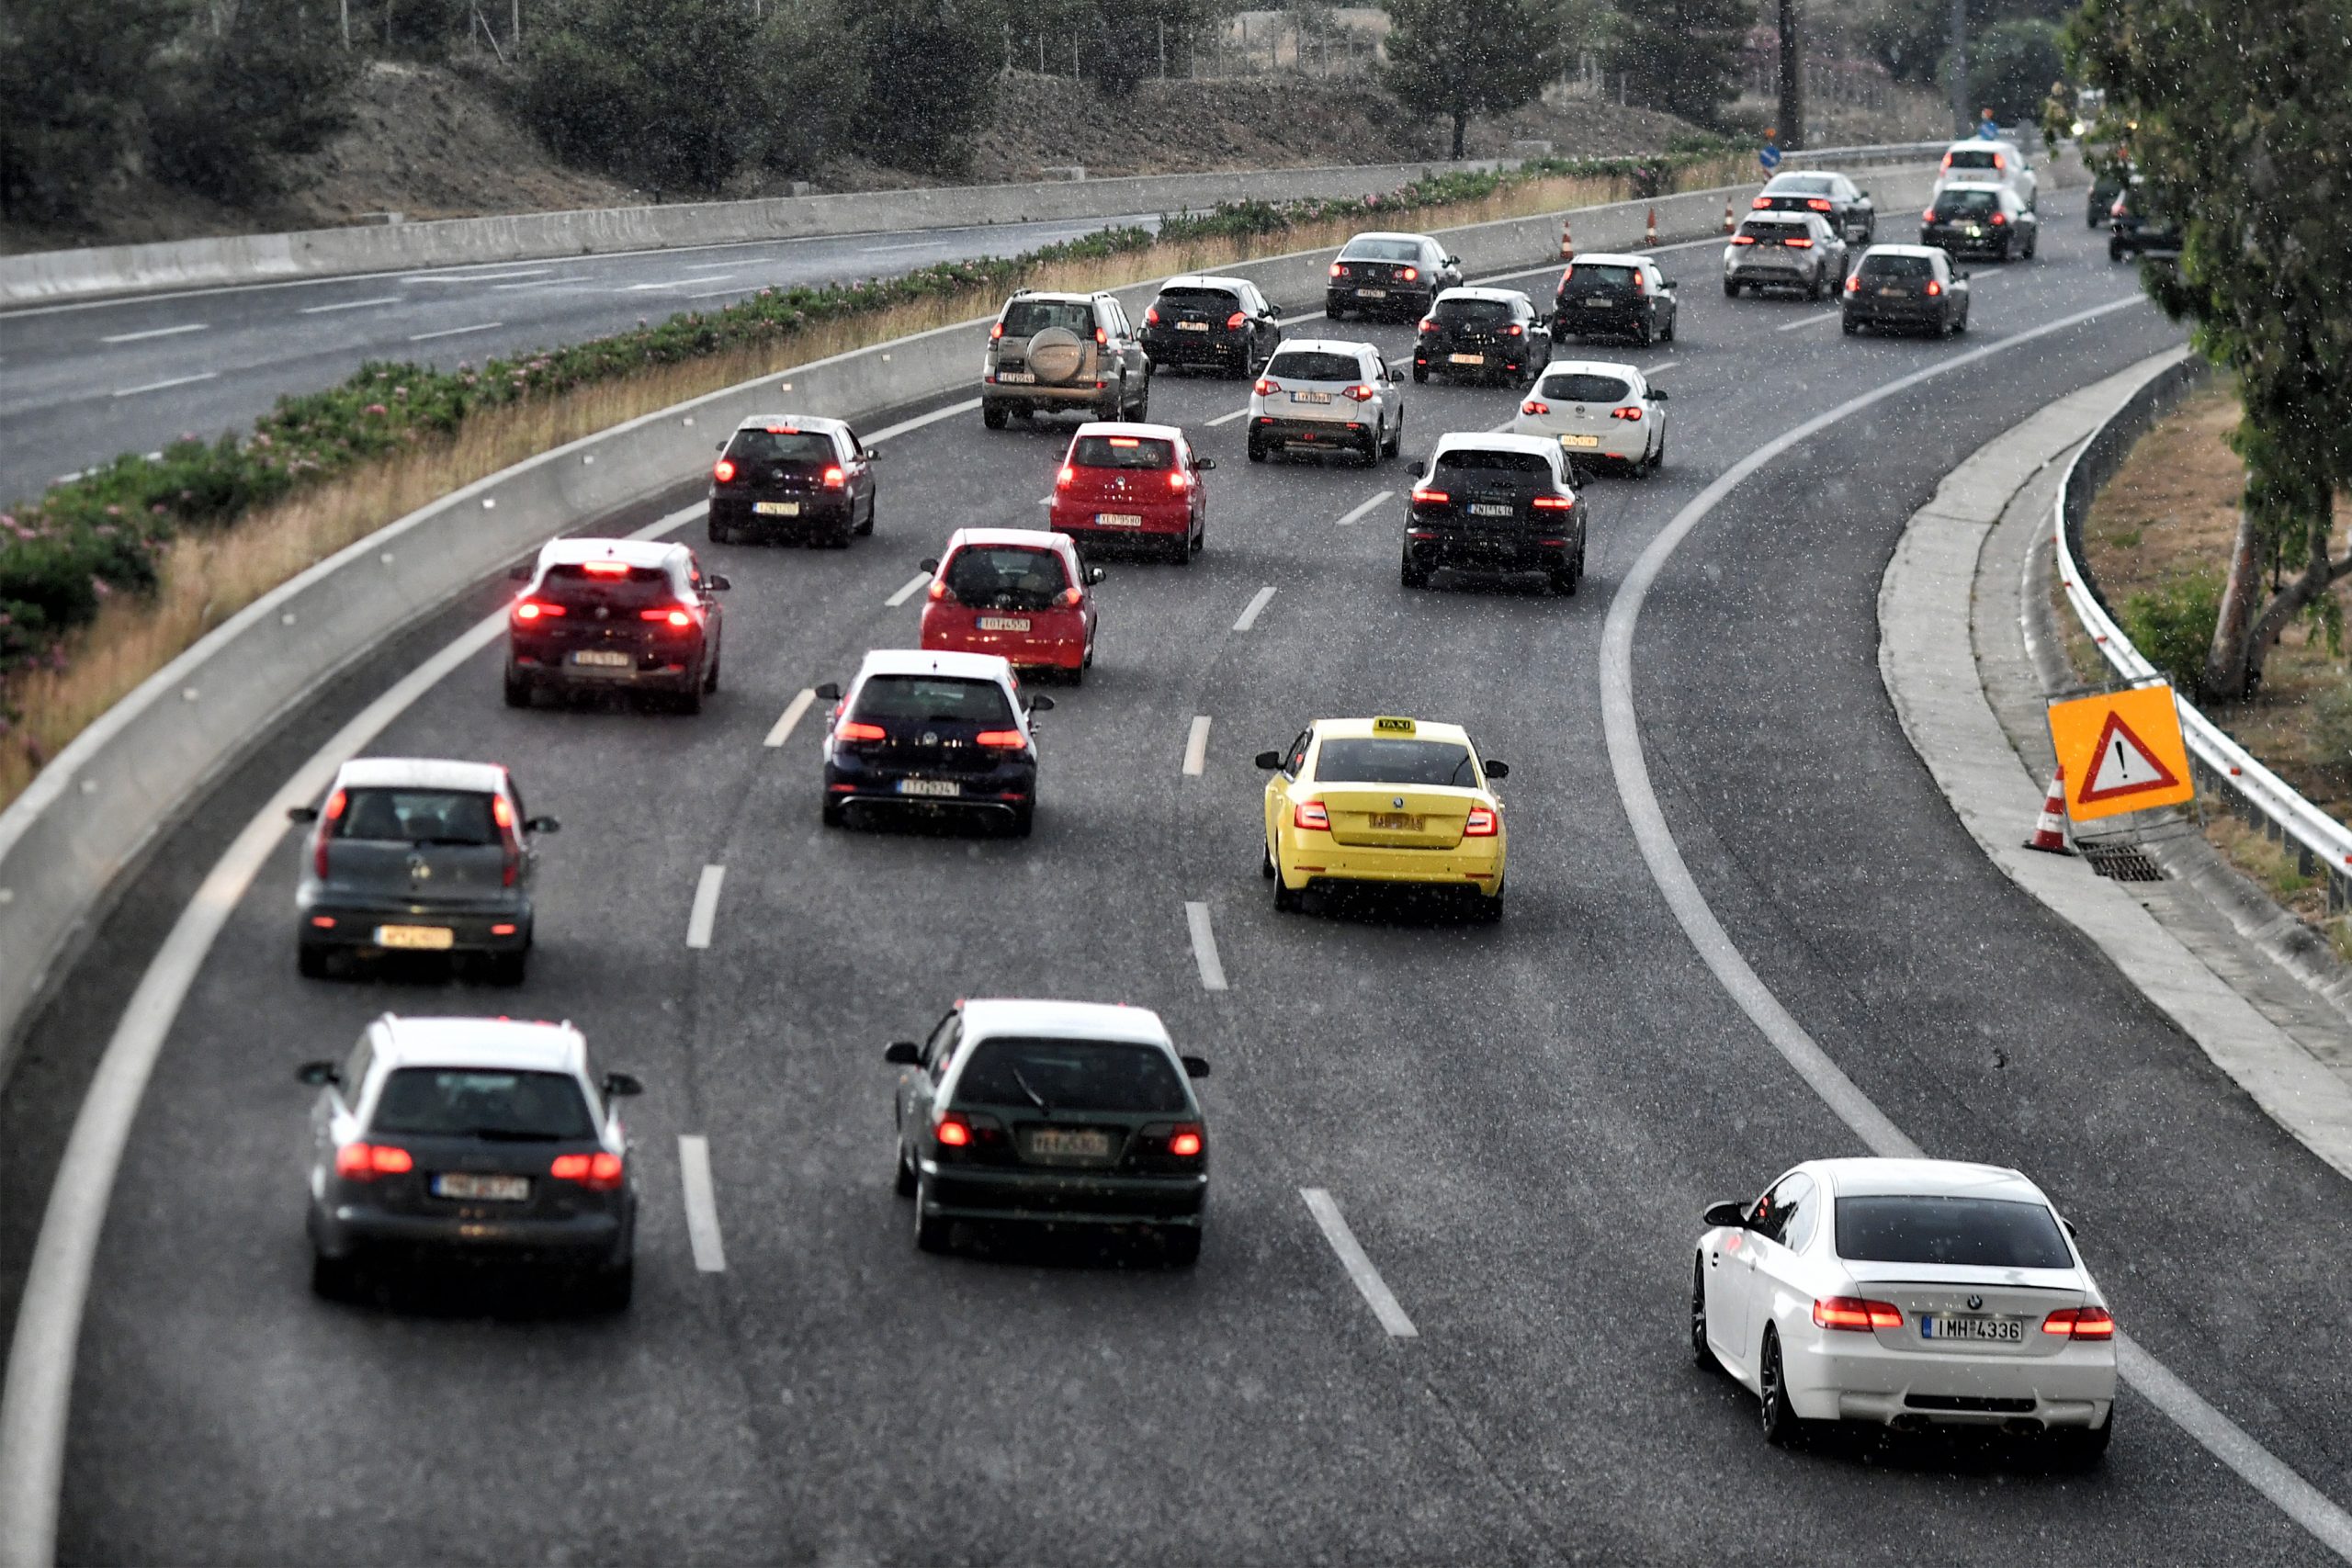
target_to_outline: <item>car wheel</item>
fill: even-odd
[[[1024,802],[1013,809],[1009,829],[1011,836],[1021,839],[1028,839],[1033,835],[1035,816],[1035,802]]]
[[[1363,468],[1376,468],[1381,460],[1383,439],[1376,426],[1374,431],[1368,434],[1359,455]]]
[[[1263,445],[1253,437],[1247,443],[1247,457],[1249,461],[1261,464],[1266,460],[1267,453]]]
[[[876,504],[870,497],[865,516],[854,531],[859,536],[869,536],[873,534],[876,521]]]
[[[1784,1365],[1776,1329],[1767,1327],[1759,1356],[1760,1428],[1768,1443],[1776,1447],[1795,1447],[1802,1441],[1804,1424],[1794,1412],[1787,1397]]]
[[[527,951],[495,953],[490,956],[485,966],[485,977],[491,985],[505,988],[521,985],[526,978],[528,962]]]
[[[2064,1427],[2053,1429],[2045,1434],[2044,1439],[2053,1461],[2062,1468],[2076,1471],[2086,1471],[2096,1467],[2102,1461],[2110,1443],[2116,1418],[2115,1407],[2111,1404],[2108,1420],[2097,1428]]]
[[[1413,591],[1428,587],[1430,574],[1428,569],[1415,566],[1408,557],[1400,564],[1400,586]]]
[[[1150,401],[1150,385],[1147,378],[1140,396],[1136,399],[1131,412],[1126,416],[1133,422],[1141,423],[1148,420]]]
[[[592,1312],[615,1314],[627,1310],[633,1298],[634,1265],[633,1258],[614,1268],[598,1270],[591,1276],[584,1292],[585,1303]]]
[[[1272,867],[1272,904],[1277,912],[1296,913],[1304,907],[1303,892],[1289,889],[1280,873],[1279,866],[1272,862],[1270,851],[1270,863]]]
[[[1723,286],[1724,295],[1725,299],[1736,299],[1739,294],[1739,284],[1726,278]]]
[[[322,1300],[341,1302],[350,1299],[356,1292],[358,1270],[355,1260],[334,1258],[314,1252],[311,1271],[311,1290]]]
[[[847,820],[845,806],[833,798],[827,798],[820,804],[820,823],[827,828],[841,828],[845,826]]]
[[[1963,310],[1954,322],[1952,332],[1956,334],[1965,333],[1968,330],[1969,324],[1967,312]]]
[[[529,708],[532,704],[532,688],[529,682],[510,666],[503,677],[503,694],[505,705],[512,708]]]
[[[899,1198],[910,1198],[916,1195],[918,1183],[917,1175],[908,1159],[903,1141],[894,1138],[895,1159],[894,1193]]]
[[[1008,418],[1007,411],[1001,406],[984,404],[982,412],[984,427],[990,430],[1001,430],[1007,427]]]
[[[1411,378],[1417,384],[1425,384],[1429,378],[1429,373],[1425,366],[1417,363],[1412,368]]]
[[[2111,264],[2120,263],[2125,259],[2125,251],[2123,247],[2110,241],[2108,250],[2109,260]]]
[[[719,522],[714,513],[707,519],[707,533],[708,540],[715,544],[732,543],[732,530]]]
[[[915,1209],[915,1241],[919,1249],[927,1253],[942,1253],[948,1250],[951,1237],[952,1221],[927,1214],[929,1194],[927,1183],[918,1175],[913,1195]]]
[[[1676,342],[1676,333],[1679,322],[1679,310],[1668,312],[1667,324],[1662,336],[1662,341],[1668,343]]]
[[[702,684],[702,690],[706,693],[715,693],[719,689],[721,662],[721,656],[715,653],[710,661]]]
[[[1401,450],[1403,415],[1400,412],[1393,428],[1389,432],[1385,451],[1386,457],[1393,459],[1398,456]]]
[[[1277,872],[1270,852],[1261,845],[1261,879],[1271,881],[1276,879]]]
[[[1575,567],[1571,566],[1549,573],[1549,587],[1555,594],[1564,597],[1575,596],[1578,586],[1578,574]]]
[[[1198,1263],[1204,1235],[1198,1226],[1169,1226],[1160,1231],[1159,1237],[1165,1261],[1170,1268],[1189,1268]]]
[[[298,972],[301,976],[309,978],[327,978],[330,974],[330,953],[325,947],[307,942],[298,943]]]
[[[1645,317],[1638,327],[1635,339],[1637,345],[1644,347],[1650,346],[1656,340],[1657,335],[1654,319]]]
[[[1468,896],[1474,900],[1473,918],[1477,924],[1491,925],[1500,923],[1505,914],[1506,892],[1499,885],[1494,894],[1488,895],[1473,890]]]
[[[1695,1364],[1705,1370],[1713,1371],[1719,1366],[1708,1343],[1707,1315],[1702,1261],[1694,1257],[1689,1328],[1690,1348]]]
[[[1860,324],[1858,319],[1849,313],[1841,319],[1841,331],[1846,335],[1858,335],[1860,330]]]

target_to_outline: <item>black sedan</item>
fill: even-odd
[[[1237,378],[1254,378],[1283,339],[1277,313],[1253,283],[1237,276],[1189,276],[1169,279],[1146,312],[1141,334],[1144,350],[1156,368],[1210,368]]]
[[[1330,265],[1326,299],[1327,316],[1336,323],[1351,310],[1368,317],[1416,318],[1427,312],[1438,293],[1464,283],[1460,258],[1448,254],[1440,242],[1425,234],[1375,231],[1351,237]]]
[[[1816,211],[1850,244],[1870,244],[1875,234],[1875,209],[1869,194],[1843,175],[1827,172],[1785,172],[1775,176],[1751,202],[1752,210]]]
[[[1513,290],[1487,288],[1463,288],[1445,290],[1420,322],[1414,351],[1413,379],[1425,382],[1431,374],[1514,384],[1532,382],[1551,360],[1552,330],[1525,294]]]

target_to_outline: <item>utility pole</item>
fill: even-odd
[[[1965,44],[1966,26],[1965,0],[1951,0],[1950,19],[1950,46],[1947,58],[1950,73],[1950,93],[1955,136],[1966,134],[1971,122]]]
[[[1777,126],[1781,132],[1780,142],[1784,151],[1801,149],[1805,143],[1805,64],[1799,0],[1778,0],[1778,57],[1779,94]]]

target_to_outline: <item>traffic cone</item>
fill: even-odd
[[[1736,230],[1736,220],[1733,203],[1727,199],[1723,219],[1723,232],[1729,234]]]
[[[2064,772],[2062,764],[2054,774],[2032,835],[2025,844],[2028,849],[2064,855],[2074,854],[2066,841],[2065,799],[2063,784]]]
[[[1574,252],[1569,222],[1564,217],[1559,245],[1559,260],[1564,263],[1573,260]]]
[[[1657,219],[1655,207],[1651,207],[1648,210],[1645,223],[1645,246],[1655,247],[1658,243]]]

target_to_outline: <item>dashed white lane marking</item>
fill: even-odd
[[[1817,314],[1778,325],[1773,330],[1781,333],[1817,325],[1839,319],[1843,310],[1835,310]]]
[[[1197,716],[1192,719],[1181,771],[1184,776],[1201,776],[1204,769],[1206,749],[1212,724],[1210,716]]]
[[[491,291],[530,289],[567,284],[594,281],[590,275],[568,275],[492,285]]]
[[[499,329],[504,325],[503,321],[492,321],[413,334],[406,340],[412,343],[417,343]]]
[[[208,371],[202,373],[169,378],[113,390],[111,396],[117,399],[206,381],[218,378],[218,371]]]
[[[1208,907],[1204,902],[1188,901],[1185,905],[1187,922],[1201,984],[1205,990],[1223,993],[1228,988],[1216,947]]]
[[[1336,520],[1336,526],[1348,526],[1356,524],[1384,503],[1394,498],[1395,491],[1383,491],[1357,506]]]
[[[297,313],[309,314],[326,313],[402,302],[402,297],[389,296],[335,302],[302,308]]]
[[[1349,1276],[1389,1337],[1400,1339],[1418,1338],[1418,1330],[1352,1234],[1338,1206],[1326,1189],[1303,1188],[1300,1194]]]
[[[703,272],[722,271],[741,265],[740,260],[731,260],[690,265],[684,269],[692,272]]]
[[[773,749],[781,747],[815,700],[814,689],[802,689],[790,702],[766,735],[763,743],[765,748]]]
[[[1639,367],[1645,377],[1663,372],[1677,367],[1683,362],[1678,358],[1662,361],[1653,365]]]
[[[695,950],[708,949],[711,942],[725,871],[724,865],[707,864],[701,870],[690,913],[686,937],[686,947]]]
[[[1247,417],[1250,411],[1245,407],[1206,421],[1206,424],[1211,427],[1221,426]]]
[[[973,398],[909,419],[865,434],[864,439],[869,447],[883,441],[978,409],[981,405],[981,399]],[[788,385],[782,389],[789,390]]]
[[[861,247],[859,254],[880,254],[926,248],[936,243],[934,240],[915,243]]]
[[[717,277],[685,277],[662,280],[626,286],[622,291],[631,292],[656,291],[719,281],[731,275],[721,275]]]
[[[464,284],[491,282],[506,279],[546,276],[557,270],[551,266],[532,268],[509,268],[503,270],[457,275],[444,272],[401,275],[400,281],[412,284]]]
[[[931,574],[922,573],[910,579],[886,600],[886,607],[900,607],[931,581]]]
[[[1250,602],[1234,624],[1232,629],[1236,632],[1247,632],[1251,628],[1276,592],[1274,585],[1267,585],[1261,588]]]
[[[703,1272],[724,1272],[727,1264],[717,1210],[707,1137],[697,1134],[682,1134],[679,1138],[680,1167],[689,1240],[696,1269]]]
[[[98,341],[103,344],[113,344],[137,342],[207,330],[209,323],[196,322],[102,336]]]

